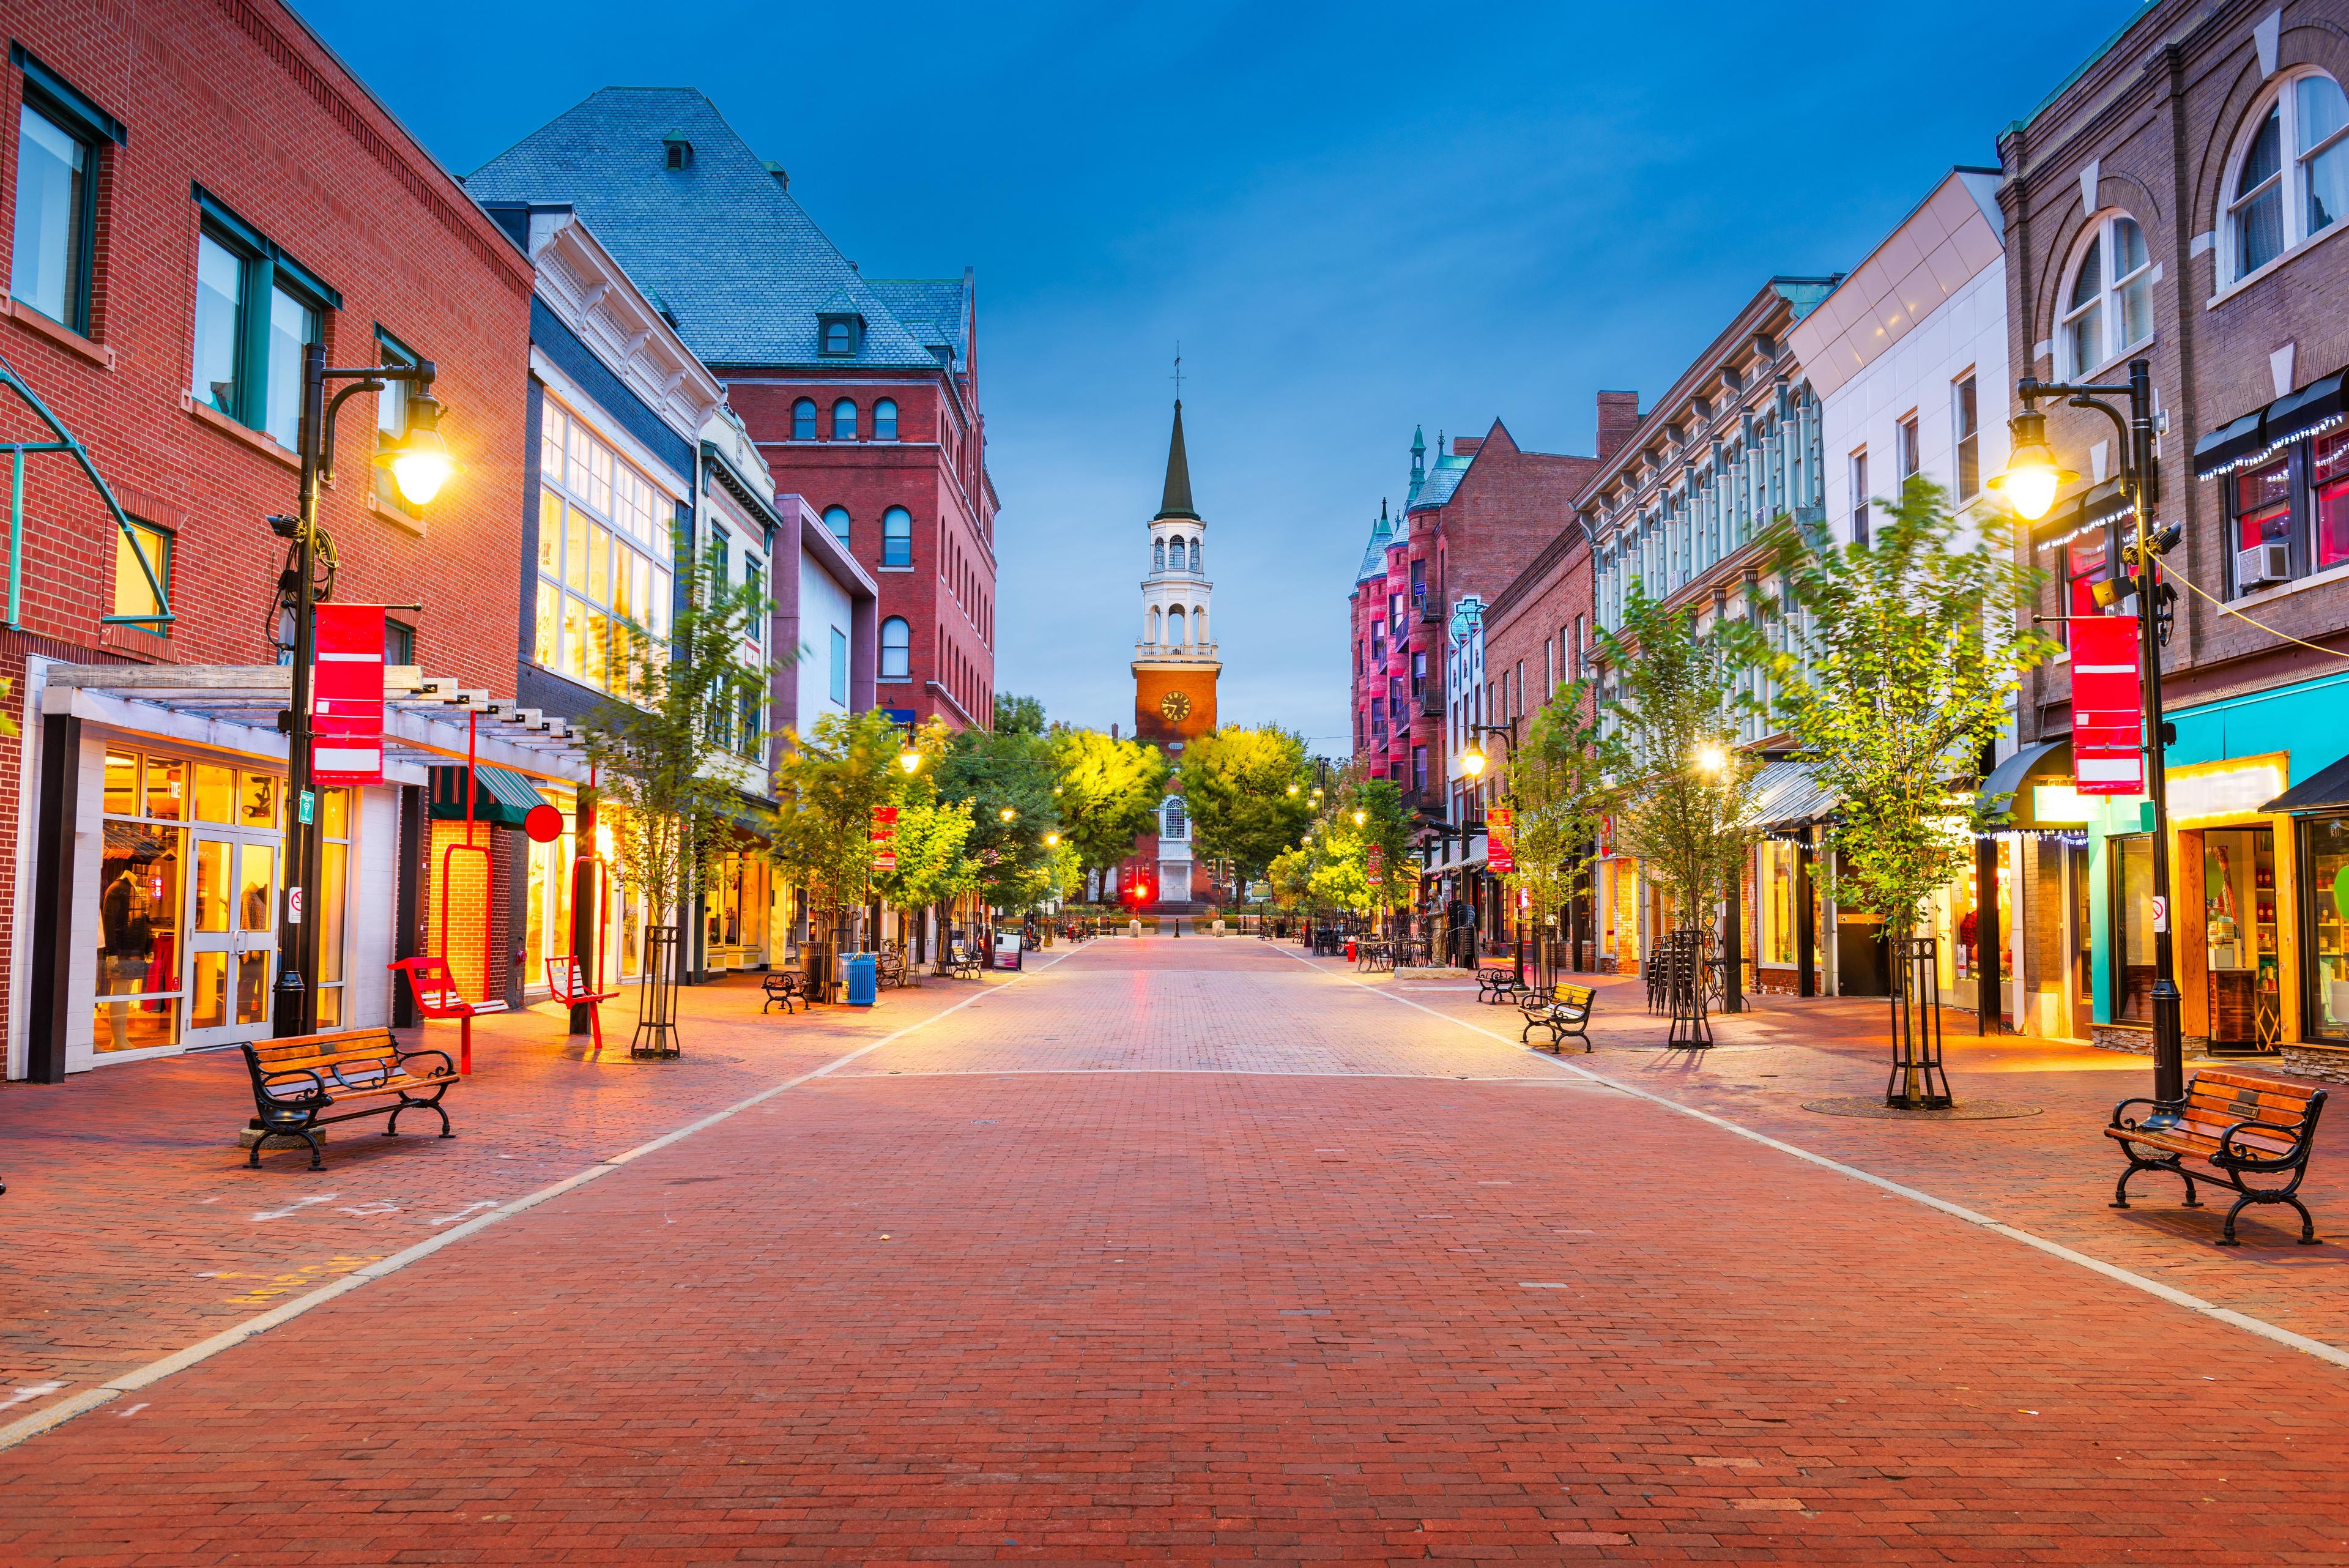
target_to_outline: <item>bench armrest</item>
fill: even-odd
[[[2163,1100],[2147,1097],[2140,1097],[2122,1100],[2115,1107],[2109,1126],[2115,1128],[2133,1128],[2140,1125],[2139,1120],[2124,1120],[2123,1112],[2132,1106],[2144,1106],[2152,1107],[2156,1112],[2174,1112],[2183,1107],[2185,1099]]]
[[[277,1103],[297,1104],[308,1100],[328,1100],[324,1080],[316,1070],[307,1068],[290,1069],[266,1070],[256,1077],[255,1087],[257,1094]],[[281,1081],[290,1082],[307,1079],[308,1087],[302,1093],[292,1096],[282,1096],[277,1093]]]
[[[454,1074],[456,1064],[447,1053],[439,1049],[420,1048],[413,1051],[397,1052],[394,1056],[395,1063],[403,1066],[409,1062],[426,1057],[438,1058],[442,1064],[441,1074]]]
[[[2221,1136],[2219,1147],[2211,1157],[2214,1162],[2222,1161],[2231,1166],[2271,1169],[2286,1168],[2299,1163],[2306,1156],[2308,1130],[2305,1123],[2285,1125],[2253,1119],[2234,1124]],[[2253,1150],[2248,1146],[2237,1146],[2234,1141],[2236,1135],[2247,1128],[2273,1131],[2291,1138],[2295,1146],[2292,1149],[2281,1155],[2271,1155]]]

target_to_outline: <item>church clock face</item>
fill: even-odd
[[[1192,711],[1193,703],[1188,694],[1178,690],[1165,694],[1160,701],[1159,711],[1165,719],[1171,722],[1179,722],[1188,717]]]

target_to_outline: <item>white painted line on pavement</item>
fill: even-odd
[[[623,1168],[626,1164],[695,1135],[805,1083],[831,1075],[844,1065],[1004,990],[1031,972],[1042,972],[1061,961],[1056,959],[1014,974],[1003,984],[984,989],[938,1012],[803,1074],[778,1083],[739,1102],[440,1232],[414,1246],[356,1270],[322,1287],[235,1324],[216,1334],[0,1427],[0,1449],[9,1449],[129,1392],[143,1389],[374,1281],[401,1270],[460,1241]],[[0,1400],[0,1409],[25,1397],[67,1386],[60,1383],[16,1389],[17,1399]]]
[[[1857,1168],[1659,1094],[1613,1079],[1568,1060],[1543,1055],[1538,1050],[1399,994],[1324,969],[1298,953],[1288,954],[1316,973],[1326,975],[1522,1052],[1618,1091],[1915,1202],[2175,1304],[2344,1368],[2349,1368],[2349,1350],[2294,1332],[2188,1293],[1924,1191]]]

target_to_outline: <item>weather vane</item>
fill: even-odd
[[[1174,366],[1173,379],[1175,385],[1175,400],[1179,405],[1180,394],[1181,372],[1180,369],[1181,361],[1180,348],[1178,339],[1174,358]]]

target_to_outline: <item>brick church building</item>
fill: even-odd
[[[784,495],[795,494],[825,521],[880,587],[876,704],[909,721],[937,716],[955,728],[990,726],[995,691],[997,498],[987,472],[978,372],[975,277],[867,279],[791,196],[786,171],[755,154],[701,92],[688,88],[605,88],[492,160],[466,181],[482,202],[569,202],[666,314],[687,346],[717,374]]]

